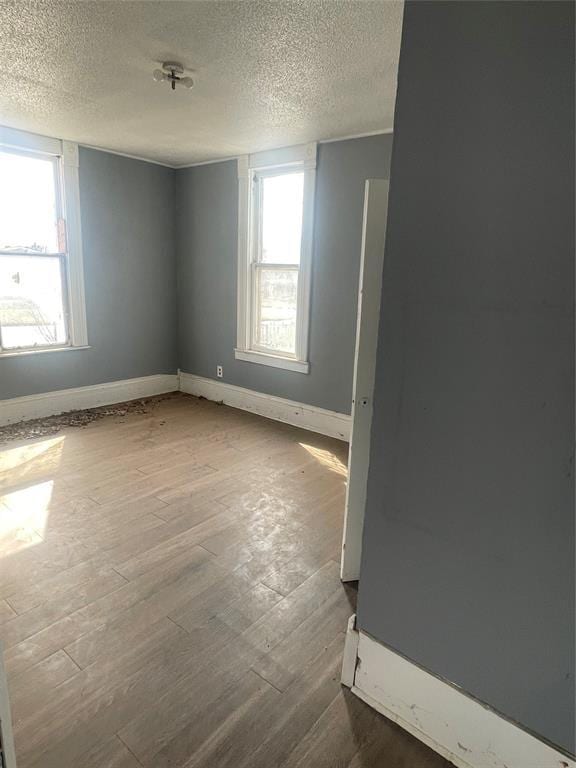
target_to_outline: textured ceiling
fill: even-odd
[[[37,2],[0,0],[0,124],[178,165],[309,141],[392,128],[403,4],[386,0],[368,1],[308,0],[304,2],[239,1],[137,2],[109,0],[105,2]],[[180,60],[196,80],[195,89],[171,91],[167,85],[153,82],[152,71],[163,60]]]

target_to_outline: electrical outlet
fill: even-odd
[[[220,365],[218,365],[217,368],[217,376],[218,378],[222,378],[223,376],[223,367]]]

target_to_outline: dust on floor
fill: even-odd
[[[166,395],[156,396],[142,399],[84,410],[78,410],[52,416],[0,426],[0,444],[17,440],[21,440],[53,435],[68,427],[84,428],[93,422],[109,416],[120,418],[135,414],[151,414],[158,404],[165,401],[179,396],[179,392]]]

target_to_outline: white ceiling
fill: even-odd
[[[312,0],[293,2],[264,0],[161,2],[97,1],[81,2],[0,0],[0,124],[130,154],[176,166],[303,142],[385,130],[392,128],[403,3],[386,0]],[[181,60],[197,83],[191,91],[153,82],[152,71],[163,60]]]

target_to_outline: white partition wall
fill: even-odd
[[[353,387],[352,426],[341,562],[341,577],[343,581],[357,580],[359,576],[367,477],[368,473],[376,354],[388,203],[389,181],[382,179],[366,180],[358,305],[358,313]]]

